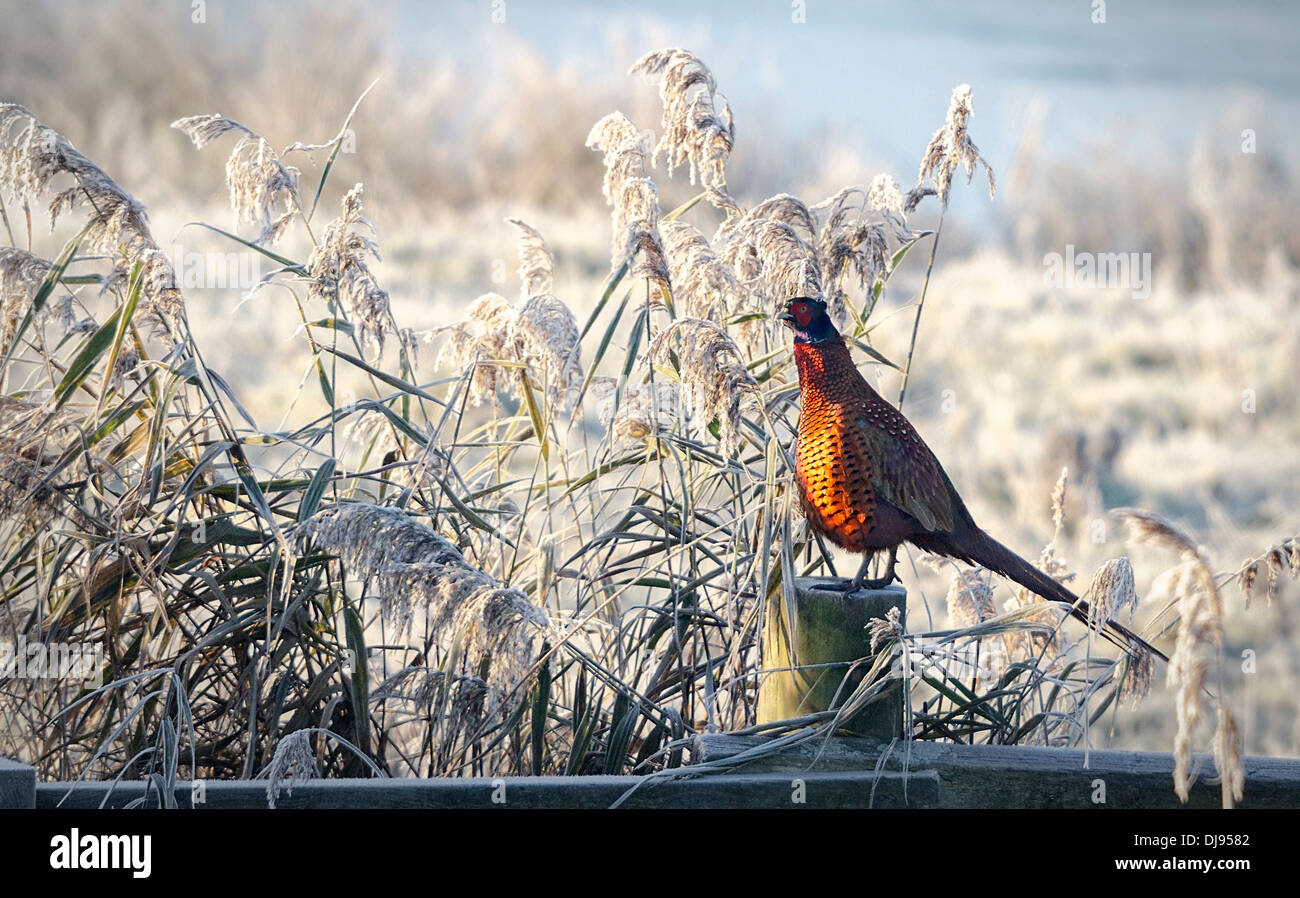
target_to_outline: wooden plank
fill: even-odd
[[[420,780],[414,779],[316,780],[296,785],[291,795],[283,790],[275,802],[278,808],[346,809],[350,808],[483,809],[498,807],[526,809],[553,808],[607,808],[627,795],[622,807],[678,809],[842,808],[933,807],[938,803],[939,779],[931,772],[916,773],[843,771],[797,775],[772,774],[762,775],[743,774],[673,779],[625,776],[467,778]],[[145,794],[145,783],[134,781],[116,784],[104,783],[43,783],[36,786],[36,808],[120,808]],[[189,782],[176,785],[176,802],[183,808],[267,808],[266,783],[261,781],[210,781],[203,784],[201,804],[191,801],[196,793]],[[159,805],[156,790],[150,795],[149,806]]]
[[[276,802],[280,808],[606,808],[620,801],[628,808],[863,808],[867,807],[1022,808],[1105,807],[1126,808],[1182,807],[1172,789],[1173,756],[1165,753],[1094,750],[1085,755],[1082,750],[1011,746],[970,746],[925,742],[887,744],[876,739],[823,738],[764,754],[765,737],[716,734],[696,737],[690,753],[691,764],[723,765],[744,750],[758,758],[722,773],[714,771],[691,777],[689,767],[677,778],[617,776],[468,778],[424,780],[313,780],[282,791]],[[0,762],[0,771],[17,770],[26,786],[3,793],[19,807],[123,807],[147,793],[142,782],[35,783],[32,769]],[[1300,759],[1246,757],[1245,807],[1300,808]],[[197,791],[188,783],[177,784],[174,797],[180,807],[259,808],[268,806],[265,781],[205,781]],[[1194,786],[1188,807],[1218,808],[1220,795],[1210,757],[1195,756],[1203,778]],[[159,805],[156,791],[146,803]]]
[[[1173,758],[1168,753],[1065,749],[1019,746],[964,745],[821,736],[766,752],[768,737],[710,734],[694,737],[688,767],[672,778],[624,776],[315,780],[284,789],[276,801],[281,808],[604,808],[621,801],[623,806],[648,808],[929,807],[960,808],[1061,808],[1065,807],[1180,808],[1172,786]],[[33,768],[0,760],[0,807],[74,808],[123,807],[147,794],[142,782],[36,783]],[[1247,756],[1244,807],[1300,808],[1300,759]],[[197,789],[185,781],[175,787],[175,801],[181,807],[222,808],[266,808],[266,781],[203,781]],[[1197,754],[1194,762],[1202,773],[1186,807],[1217,808],[1221,800],[1211,757]],[[739,766],[732,759],[746,751],[753,759]],[[148,794],[147,805],[160,805],[156,791]]]
[[[875,769],[878,764],[885,770],[932,770],[939,778],[941,807],[992,808],[1126,807],[1133,808],[1220,807],[1220,794],[1212,757],[1198,753],[1193,760],[1202,775],[1184,806],[1173,792],[1173,755],[1166,753],[1101,749],[1088,751],[1025,746],[965,745],[930,742],[897,743],[881,763],[887,744],[874,739],[820,738],[762,756],[740,768],[743,772],[796,774],[800,772]],[[1249,756],[1244,759],[1245,783],[1244,807],[1300,808],[1300,759]],[[690,754],[691,764],[719,762],[764,745],[767,737],[708,734],[695,737]]]
[[[798,578],[795,583],[795,601],[791,620],[780,592],[769,603],[764,625],[763,673],[760,679],[757,718],[760,724],[795,718],[841,706],[871,666],[870,639],[866,627],[871,620],[885,617],[891,608],[898,608],[901,621],[905,621],[906,591],[896,586],[878,590],[843,591],[848,582],[831,578]],[[887,738],[901,733],[903,716],[902,691],[896,687],[849,719],[842,728],[853,733]]]
[[[35,807],[35,794],[36,784],[35,769],[30,766],[0,758],[0,809],[27,809]]]

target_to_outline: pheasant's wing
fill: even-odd
[[[926,530],[932,532],[948,532],[954,529],[955,509],[948,483],[936,458],[904,416],[882,402],[871,402],[860,408],[855,420],[857,435],[864,451],[877,461],[870,471],[871,483],[878,497],[911,516]]]

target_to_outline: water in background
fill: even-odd
[[[557,63],[576,65],[595,79],[619,77],[629,61],[649,47],[681,44],[706,59],[732,103],[743,139],[753,139],[770,127],[829,128],[858,140],[868,156],[886,162],[901,175],[913,168],[955,84],[971,83],[976,95],[976,140],[997,171],[1004,171],[1020,137],[1032,100],[1044,110],[1042,149],[1063,155],[1117,133],[1133,136],[1122,148],[1136,156],[1183,155],[1202,128],[1218,128],[1225,143],[1237,146],[1242,129],[1255,128],[1291,145],[1300,119],[1295,39],[1300,32],[1300,3],[1151,0],[1107,3],[1105,24],[1093,23],[1093,3],[1021,0],[982,4],[952,0],[911,4],[882,0],[859,3],[666,0],[650,5],[614,4],[589,0],[504,0],[505,24],[490,26],[491,3],[477,2],[432,9],[416,0],[405,0],[397,16],[404,44],[417,54],[491,54],[494,28],[507,28]],[[611,50],[626,49],[623,58],[611,59]],[[802,5],[805,22],[791,21]]]

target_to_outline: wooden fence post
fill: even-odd
[[[788,625],[785,601],[779,592],[769,604],[764,627],[763,670],[769,671],[760,682],[757,718],[759,724],[789,719],[842,706],[871,666],[870,636],[866,628],[869,620],[886,617],[891,608],[897,608],[905,629],[905,590],[898,586],[847,593],[839,590],[816,588],[818,584],[844,584],[832,578],[797,578],[793,626]],[[896,686],[847,720],[842,729],[854,734],[889,739],[901,734],[903,716],[902,691]],[[790,642],[791,631],[795,640],[792,654]]]
[[[36,774],[33,767],[0,757],[0,809],[23,809],[35,807]]]

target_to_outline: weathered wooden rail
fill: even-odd
[[[696,765],[728,763],[747,750],[755,759],[736,769],[750,774],[791,777],[812,769],[820,773],[873,770],[911,776],[922,773],[933,778],[938,792],[932,805],[926,795],[908,796],[908,806],[955,808],[1057,808],[1072,807],[1177,808],[1183,806],[1173,791],[1173,756],[1167,753],[1113,750],[1059,749],[1027,746],[965,745],[933,742],[885,743],[875,739],[817,738],[774,752],[759,751],[767,740],[763,737],[708,734],[696,737],[690,760]],[[1300,759],[1249,756],[1245,758],[1245,807],[1300,808]],[[1198,753],[1193,762],[1201,777],[1193,787],[1186,807],[1217,808],[1222,800],[1212,756]]]
[[[413,779],[313,780],[279,792],[277,808],[605,808],[615,805],[646,808],[1045,808],[1049,807],[1180,808],[1172,787],[1173,756],[1163,753],[1093,750],[1085,760],[1083,751],[1010,746],[968,746],[934,743],[893,743],[851,738],[817,739],[776,751],[754,751],[767,743],[762,736],[698,735],[690,752],[691,765],[667,777],[600,776]],[[0,760],[0,808],[73,808],[122,807],[145,796],[150,807],[164,804],[156,789],[143,782],[38,783],[32,768]],[[1300,759],[1247,757],[1244,807],[1300,808]],[[173,802],[179,808],[266,808],[267,788],[265,781],[207,781],[196,787],[187,781],[175,784]],[[1193,787],[1188,807],[1212,808],[1220,806],[1212,759],[1196,756],[1203,779]],[[721,772],[710,768],[731,764],[746,750],[756,759]]]
[[[901,694],[886,695],[851,719],[849,729],[863,736],[786,735],[780,742],[763,736],[704,734],[692,739],[687,767],[646,777],[618,776],[314,780],[279,791],[277,808],[607,808],[613,806],[651,808],[1060,808],[1064,807],[1175,808],[1182,806],[1173,790],[1173,757],[1163,753],[898,741],[902,723]],[[800,580],[794,605],[769,608],[765,668],[773,671],[760,686],[759,722],[782,720],[826,709],[837,694],[841,702],[862,675],[859,660],[869,655],[866,621],[903,607],[905,592],[896,588],[846,595],[816,588],[819,581]],[[266,781],[177,782],[168,801],[145,782],[38,783],[33,768],[0,759],[0,808],[75,808],[122,807],[135,802],[189,808],[260,808],[268,806]],[[1300,759],[1246,757],[1244,807],[1300,808]],[[1200,775],[1186,807],[1219,808],[1220,794],[1212,758],[1199,754],[1194,761]]]

